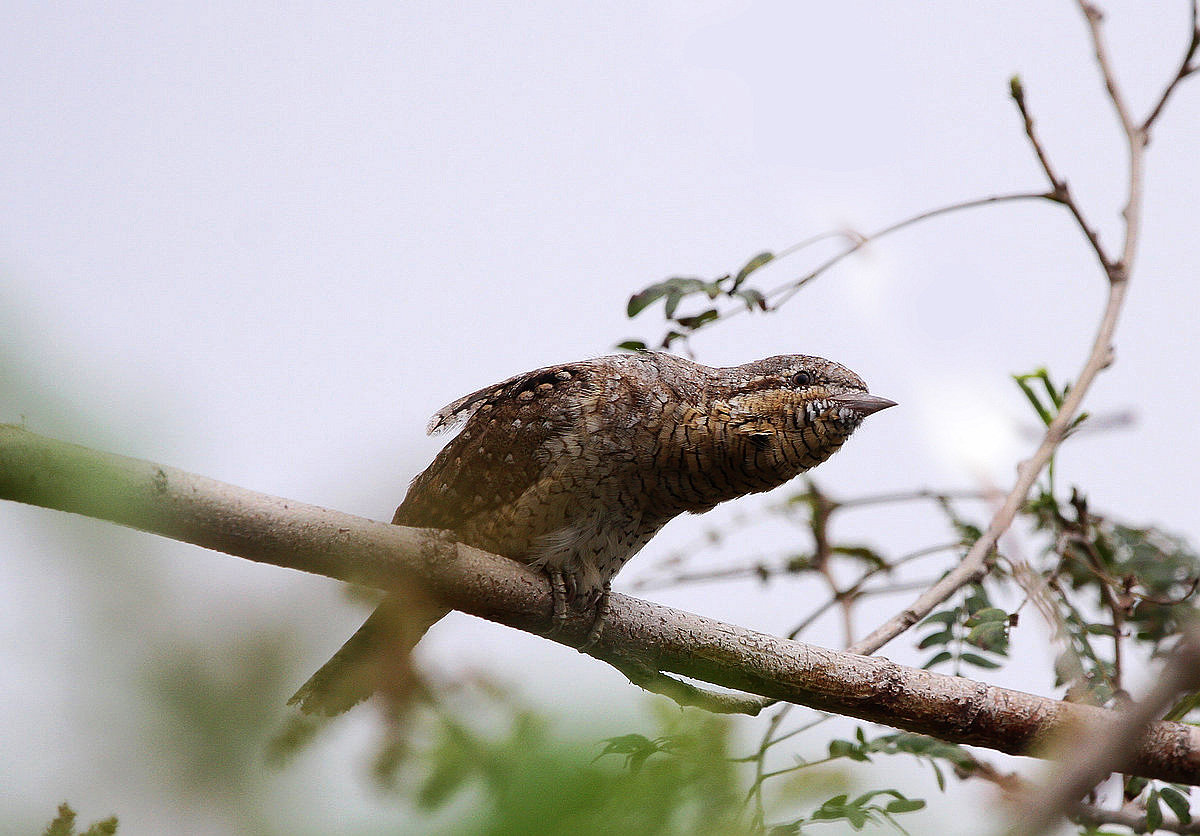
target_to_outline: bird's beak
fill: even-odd
[[[840,405],[851,409],[865,416],[898,405],[894,401],[864,392],[851,392],[835,395],[832,399]]]

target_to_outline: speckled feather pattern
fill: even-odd
[[[820,358],[794,355],[769,358],[733,368],[712,368],[660,352],[605,357],[536,370],[467,395],[435,414],[430,432],[462,428],[414,482],[392,521],[397,524],[448,529],[464,542],[523,562],[563,572],[570,597],[593,602],[616,573],[668,521],[682,512],[701,513],[724,501],[777,486],[825,460],[841,446],[863,417],[829,399],[839,393],[867,391],[864,382],[847,368]],[[809,374],[808,386],[794,383],[799,372]]]
[[[712,368],[667,354],[643,353],[605,357],[535,370],[460,398],[433,416],[431,433],[461,428],[412,486],[392,521],[397,524],[449,530],[462,542],[544,569],[562,579],[568,598],[583,606],[595,605],[613,576],[672,518],[684,512],[700,513],[734,497],[775,487],[832,456],[867,413],[891,404],[884,399],[862,400],[867,388],[851,370],[821,358],[794,355],[768,358],[733,368]],[[411,590],[390,595],[333,657],[305,683],[291,700],[307,713],[336,714],[381,689],[395,708],[420,690],[409,652],[446,610]]]

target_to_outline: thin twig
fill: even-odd
[[[874,567],[863,573],[855,583],[824,602],[787,633],[788,639],[795,639],[825,613],[839,602],[839,598],[850,598],[855,599],[877,594],[896,593],[912,589],[924,589],[929,585],[924,581],[890,585],[886,587],[868,589],[864,588],[865,583],[878,574],[889,572],[901,564],[924,557],[962,546],[960,542],[928,547],[914,551],[888,564]]]
[[[1140,133],[1140,128],[1134,122],[1132,115],[1118,86],[1101,28],[1103,13],[1093,4],[1084,0],[1079,0],[1078,4],[1089,27],[1092,44],[1097,63],[1100,69],[1109,99],[1114,108],[1125,134],[1130,137]]]
[[[871,505],[888,504],[919,500],[931,500],[942,503],[953,500],[976,501],[984,501],[990,498],[992,492],[976,490],[946,491],[935,491],[926,489],[868,495],[843,500],[834,500],[839,509],[857,508]]]
[[[1191,19],[1192,35],[1176,74],[1164,90],[1156,103],[1141,125],[1141,130],[1146,136],[1146,141],[1149,142],[1149,130],[1159,117],[1168,99],[1178,84],[1190,75],[1200,70],[1200,64],[1191,64],[1192,60],[1200,47],[1200,18],[1198,18],[1198,0],[1192,0],[1191,7]]]
[[[838,230],[822,233],[786,247],[778,252],[772,261],[777,261],[819,241],[835,237],[846,237],[851,241],[844,250],[831,257],[801,277],[787,281],[765,292],[764,299],[773,301],[769,309],[775,309],[786,303],[796,292],[834,266],[874,241],[923,221],[954,212],[1000,203],[1029,200],[1058,200],[1053,192],[1019,192],[991,196],[952,203],[919,213],[865,235],[855,233],[850,230]],[[750,311],[750,306],[739,304],[720,313],[718,317],[690,329],[687,334],[678,334],[685,341],[694,334],[716,323]]]
[[[1080,207],[1070,190],[1068,182],[1057,174],[1035,129],[1034,121],[1026,103],[1023,83],[1015,76],[1010,83],[1011,96],[1022,118],[1025,132],[1042,169],[1052,186],[1052,191],[1048,198],[1066,207],[1069,210],[1087,239],[1098,259],[1108,272],[1111,268],[1111,260],[1101,243],[1097,232],[1085,218]]]
[[[751,786],[747,799],[754,798],[755,808],[752,824],[761,829],[765,827],[765,812],[762,794],[762,788],[765,772],[765,759],[768,749],[773,745],[772,739],[777,728],[791,711],[793,704],[787,702],[772,716],[762,737],[755,760],[755,778]]]
[[[827,260],[800,278],[791,280],[768,291],[764,294],[768,300],[775,299],[772,307],[777,308],[785,303],[807,284],[843,260],[869,244],[888,235],[923,221],[954,212],[1004,202],[1044,199],[1054,200],[1054,194],[1041,192],[1021,192],[986,197],[953,203],[922,212],[866,235],[859,236],[846,249]],[[744,306],[721,315],[725,318],[748,308]]]

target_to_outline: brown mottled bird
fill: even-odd
[[[848,368],[818,357],[794,355],[771,357],[733,368],[710,368],[670,354],[643,352],[553,366],[526,373],[461,398],[439,411],[428,426],[432,434],[462,424],[462,429],[414,481],[394,517],[393,524],[448,530],[461,542],[543,569],[551,578],[557,610],[563,598],[578,607],[596,607],[599,628],[610,580],[668,521],[683,512],[702,513],[727,500],[776,487],[831,457],[867,415],[895,404],[868,393],[865,383]],[[307,713],[337,714],[379,689],[401,699],[411,683],[408,652],[446,609],[414,593],[390,595],[345,646],[291,698]]]

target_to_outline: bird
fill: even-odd
[[[460,428],[424,471],[415,476],[392,524],[446,530],[455,540],[543,570],[551,580],[557,620],[567,606],[597,611],[590,642],[602,628],[611,578],[670,520],[683,513],[700,514],[725,501],[777,487],[830,458],[869,415],[897,404],[870,393],[860,376],[838,363],[814,356],[783,354],[728,368],[709,367],[667,352],[640,351],[539,368],[468,394],[436,412],[426,429],[431,435]],[[402,701],[414,685],[410,653],[427,629],[449,610],[415,587],[389,594],[354,636],[289,700],[307,714],[338,715],[377,691]]]

